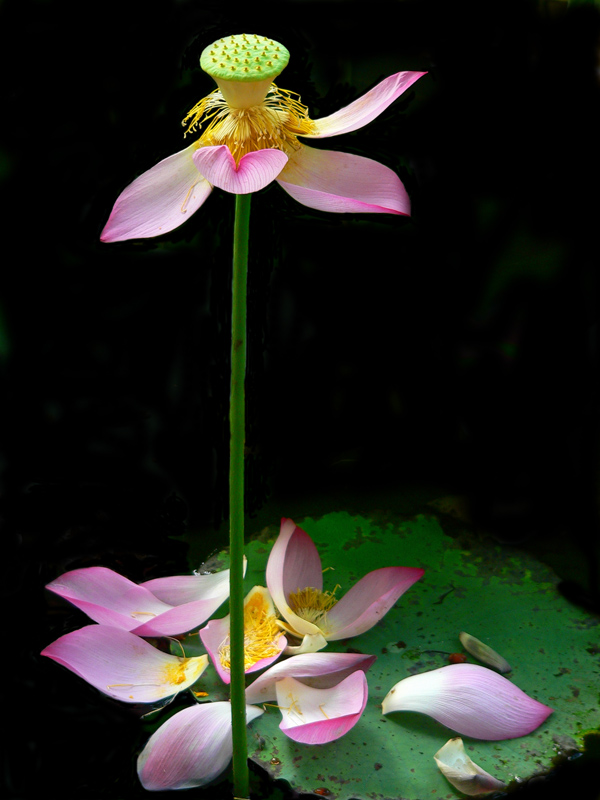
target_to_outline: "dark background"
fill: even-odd
[[[310,144],[372,157],[398,171],[413,201],[413,215],[329,215],[299,206],[275,184],[252,198],[249,312],[247,510],[251,517],[282,507],[288,517],[389,501],[402,494],[457,494],[466,499],[470,520],[503,541],[533,543],[541,550],[563,540],[586,566],[561,589],[594,612],[598,607],[598,221],[600,217],[600,11],[594,4],[516,0],[497,2],[289,2],[245,7],[178,0],[89,3],[7,0],[0,5],[1,108],[0,171],[4,199],[0,353],[1,401],[0,489],[7,647],[12,661],[6,729],[13,730],[4,773],[9,798],[58,795],[79,798],[146,796],[135,779],[133,751],[145,742],[136,719],[37,655],[46,644],[86,620],[47,595],[42,587],[67,569],[103,563],[136,581],[188,569],[184,533],[207,555],[226,538],[228,433],[230,275],[233,197],[217,190],[185,225],[162,239],[103,245],[98,237],[117,195],[135,176],[184,146],[180,119],[214,85],[197,65],[202,47],[225,33],[258,32],[283,42],[293,55],[278,85],[299,92],[315,118],[334,112],[394,72],[407,69],[429,72],[377,120],[355,133]]]

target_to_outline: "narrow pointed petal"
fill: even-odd
[[[505,789],[505,784],[492,776],[481,768],[470,759],[465,750],[463,742],[459,736],[450,740],[434,755],[434,759],[441,772],[452,785],[461,792],[469,796],[475,796]]]
[[[61,637],[43,650],[41,654],[54,660],[71,670],[103,693],[125,702],[152,703],[175,694],[191,686],[202,674],[208,664],[208,657],[179,658],[158,650],[136,635],[122,629],[103,625],[90,625]]]
[[[301,204],[323,211],[337,213],[359,212],[374,213],[388,213],[409,216],[411,207],[408,195],[401,181],[392,170],[376,161],[361,156],[335,151],[323,150],[302,146],[282,171],[277,180],[283,189]]]
[[[318,689],[307,686],[292,678],[286,678],[276,682],[277,701],[283,716],[280,728],[288,737],[296,741],[308,744],[322,744],[338,739],[354,726],[364,711],[368,697],[368,689],[365,673],[358,669],[334,687],[326,689]]]
[[[521,737],[533,731],[552,713],[552,709],[531,698],[507,679],[484,667],[464,663],[450,665],[428,672],[411,676],[397,683],[384,699],[382,706],[383,713],[406,710],[427,714],[442,724],[463,735],[486,740],[499,740]]]
[[[423,576],[424,570],[419,568],[399,567],[387,567],[373,571],[362,578],[334,605],[327,615],[327,640],[337,640],[361,634],[375,625],[390,609],[404,592]]]
[[[151,737],[138,758],[137,771],[142,786],[149,791],[185,789],[206,785],[216,778],[227,768],[232,756],[231,707],[229,701],[200,704],[180,711],[167,720]],[[265,712],[261,709],[251,706],[246,706],[247,724]]]
[[[198,170],[194,163],[193,156],[195,145],[191,146],[161,161],[127,186],[117,199],[100,237],[102,242],[113,242],[139,238],[153,237],[166,233],[183,224],[206,200],[213,188]]]
[[[365,672],[375,661],[376,657],[372,655],[349,653],[323,653],[319,652],[298,655],[273,665],[254,681],[246,690],[246,702],[251,703],[270,702],[276,700],[276,682],[288,677],[300,679],[304,683],[315,688],[329,688],[335,685],[352,673],[358,670]]]
[[[214,573],[172,576],[153,579],[139,584],[150,591],[161,601],[172,606],[180,605],[202,599],[223,598],[222,602],[229,597],[229,570],[222,570]],[[243,568],[243,574],[245,575],[248,561],[244,555]]]
[[[282,151],[275,149],[266,149],[248,153],[242,157],[237,165],[229,149],[226,145],[199,147],[193,156],[196,167],[207,179],[210,183],[226,191],[236,194],[245,194],[258,191],[266,186],[276,179],[288,160],[287,156]]]
[[[395,74],[385,79],[372,89],[349,105],[329,116],[321,119],[315,120],[316,132],[308,135],[302,134],[308,138],[322,138],[350,132],[363,127],[378,116],[396,99],[421,77],[427,73],[406,71]]]
[[[323,585],[321,559],[311,538],[291,520],[284,518],[281,523],[280,533],[269,555],[266,572],[266,581],[271,596],[280,613],[295,631],[302,635],[322,633],[317,626],[297,616],[288,604],[289,594],[309,586],[322,591]]]
[[[462,644],[467,651],[481,662],[492,667],[502,673],[510,672],[512,669],[509,663],[500,655],[490,647],[473,636],[464,632],[460,632],[459,637]]]

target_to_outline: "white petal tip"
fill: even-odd
[[[459,736],[450,740],[433,756],[438,767],[447,780],[459,791],[469,796],[477,796],[504,789],[506,785],[485,771],[472,761],[465,751],[463,741]]]

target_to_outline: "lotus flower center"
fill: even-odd
[[[276,617],[260,593],[256,593],[249,598],[244,607],[244,670],[248,669],[259,661],[279,654],[280,648],[276,645],[282,633],[275,621]],[[224,669],[230,670],[230,639],[228,635],[220,646],[218,652],[220,663]]]
[[[253,34],[238,34],[219,39],[204,49],[200,58],[200,67],[217,80],[223,80],[241,82],[257,82],[267,79],[271,81],[280,74],[287,64],[290,56],[289,52],[283,45],[266,37]]]
[[[339,586],[336,586],[332,592],[324,591],[311,587],[307,587],[303,589],[299,589],[295,592],[290,593],[288,603],[293,612],[299,617],[318,626],[322,630],[327,630],[327,625],[326,620],[328,611],[336,604],[337,600],[334,595]]]

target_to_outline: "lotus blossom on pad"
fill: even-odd
[[[425,73],[409,71],[391,75],[350,105],[322,119],[312,120],[297,94],[275,86],[273,81],[288,64],[289,54],[285,47],[265,37],[242,34],[215,41],[201,55],[200,65],[216,80],[218,88],[198,103],[185,118],[186,134],[203,131],[191,145],[161,161],[126,187],[117,200],[100,238],[105,242],[158,236],[179,226],[206,201],[214,186],[235,194],[256,192],[274,181],[302,205],[329,212],[368,212],[410,215],[410,200],[396,173],[374,160],[353,154],[312,148],[301,143],[299,138],[319,139],[355,131],[372,121]]]
[[[362,578],[338,601],[334,592],[323,591],[323,584],[321,560],[317,550],[309,535],[289,519],[283,518],[280,533],[270,553],[266,573],[267,585],[274,602],[285,621],[280,621],[281,626],[292,635],[303,640],[297,652],[323,648],[326,642],[356,636],[370,629],[386,614],[404,592],[423,576],[424,569],[408,567],[386,567],[372,571]]]
[[[535,730],[552,713],[553,709],[530,697],[506,678],[483,666],[461,663],[446,666],[427,672],[410,676],[397,683],[384,698],[382,709],[384,714],[396,711],[415,711],[429,715],[442,724],[459,733],[474,738],[486,740],[500,740],[521,737]]]
[[[152,580],[140,585],[107,568],[101,567],[88,567],[67,572],[45,587],[74,604],[97,623],[119,627],[132,632],[139,636],[171,636],[187,632],[205,622],[229,596],[229,570],[203,575],[174,576]]]
[[[105,625],[90,625],[64,635],[46,647],[41,653],[68,668],[100,691],[114,698],[125,702],[152,703],[162,700],[190,687],[203,673],[209,663],[206,655],[188,658],[174,656],[161,651],[129,631]]]

